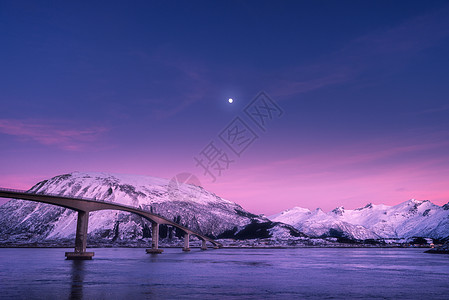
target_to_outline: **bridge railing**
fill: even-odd
[[[16,189],[4,188],[2,188],[0,187],[0,191],[9,191],[14,192],[27,193],[31,193],[28,191]]]
[[[82,200],[94,201],[109,202],[115,204],[112,202],[94,198],[83,197],[79,196],[70,196],[62,194],[53,193],[43,192],[35,192],[28,190],[29,191],[24,190],[14,189],[4,188],[0,188],[0,191],[8,191],[22,193],[38,195],[45,195],[57,197],[65,197],[77,199]],[[128,207],[135,208],[135,207],[128,206]],[[122,205],[125,206],[127,205]]]

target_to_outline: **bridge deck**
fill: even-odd
[[[78,211],[77,237],[76,244],[77,245],[79,239],[83,239],[84,249],[85,253],[85,243],[88,238],[81,235],[83,230],[87,236],[87,226],[89,212],[103,210],[120,210],[136,214],[148,220],[157,226],[153,226],[153,235],[158,236],[159,224],[171,225],[184,231],[187,239],[191,235],[195,235],[203,241],[203,249],[206,241],[207,241],[218,247],[222,246],[221,244],[208,237],[191,230],[188,228],[158,215],[142,209],[134,207],[96,199],[77,197],[69,197],[60,195],[44,193],[35,193],[27,191],[10,189],[4,188],[0,188],[0,198],[9,198],[33,201],[55,205]],[[153,242],[153,249],[155,244],[157,250],[157,243]],[[77,250],[76,245],[74,250]]]

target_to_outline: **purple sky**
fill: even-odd
[[[294,206],[329,210],[341,205],[347,208],[358,208],[369,202],[393,205],[411,198],[428,199],[439,205],[449,202],[449,4],[445,1],[282,1],[223,1],[155,2],[139,1],[128,3],[111,1],[66,3],[60,2],[2,1],[0,5],[0,97],[2,113],[0,117],[0,186],[27,189],[40,180],[73,171],[96,171],[145,175],[170,178],[183,171],[195,174],[206,189],[235,202],[254,213],[272,214]],[[265,91],[283,110],[284,114],[269,121],[264,132],[248,119],[242,109],[261,91]],[[219,134],[238,115],[259,137],[238,157],[220,141]],[[194,160],[212,140],[233,162],[213,183]]]

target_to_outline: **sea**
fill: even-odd
[[[449,255],[427,254],[420,248],[305,248],[283,249],[236,249],[228,248],[203,250],[192,248],[191,252],[183,252],[178,248],[166,248],[162,254],[147,254],[143,248],[97,248],[88,250],[96,253],[91,261],[65,261],[64,253],[73,249],[49,248],[0,248],[0,299],[449,299]]]

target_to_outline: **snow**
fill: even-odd
[[[236,227],[242,230],[254,222],[260,223],[271,222],[268,218],[253,215],[243,209],[240,205],[224,199],[198,186],[153,177],[117,174],[74,172],[69,174],[60,175],[36,184],[30,191],[37,193],[78,197],[112,202],[139,208],[153,212],[187,227],[194,231],[214,237],[231,230]],[[47,204],[18,200],[11,200],[0,208],[0,241],[13,241],[22,240],[28,242],[47,240],[69,239],[74,237],[76,226],[77,214],[70,210]],[[111,210],[90,212],[88,232],[91,240],[109,240],[134,241],[144,238],[144,229],[149,227],[148,221],[138,216],[126,212]],[[285,237],[291,237],[290,233],[293,228],[287,228],[283,225],[274,224],[273,234]]]
[[[300,232],[312,237],[332,237],[341,236],[359,240],[370,239],[388,239],[392,241],[404,240],[416,236],[441,239],[449,238],[449,203],[441,207],[430,202],[412,199],[394,206],[370,203],[360,209],[348,210],[341,206],[329,212],[325,212],[318,208],[312,211],[306,208],[294,207],[267,218],[261,215],[257,216],[245,211],[240,205],[224,199],[198,186],[175,182],[165,179],[146,176],[100,173],[73,172],[68,174],[57,176],[37,184],[30,190],[37,193],[65,195],[114,202],[147,210],[183,225],[194,231],[217,238],[227,232],[239,233],[244,230],[248,231],[252,223],[269,224],[270,241],[261,241],[268,245],[291,245],[301,243],[310,245],[336,243],[331,239],[309,239]],[[76,212],[56,206],[28,201],[12,200],[0,207],[0,243],[20,242],[28,243],[69,239],[73,239],[75,233],[77,216]],[[129,213],[112,210],[90,212],[89,225],[89,241],[120,241],[124,243],[142,241],[149,237],[145,230],[150,231],[148,221]],[[235,243],[241,245],[246,242]]]
[[[281,222],[292,225],[299,230],[311,236],[319,236],[329,234],[329,230],[333,229],[342,232],[348,237],[356,239],[387,238],[406,238],[416,236],[436,238],[445,238],[449,236],[449,211],[427,200],[422,201],[413,199],[404,202],[394,206],[390,206],[381,204],[377,205],[370,203],[364,207],[352,210],[346,210],[342,207],[338,207],[330,212],[326,213],[319,209],[312,212],[306,208],[295,207],[275,215],[269,217],[272,221]]]

